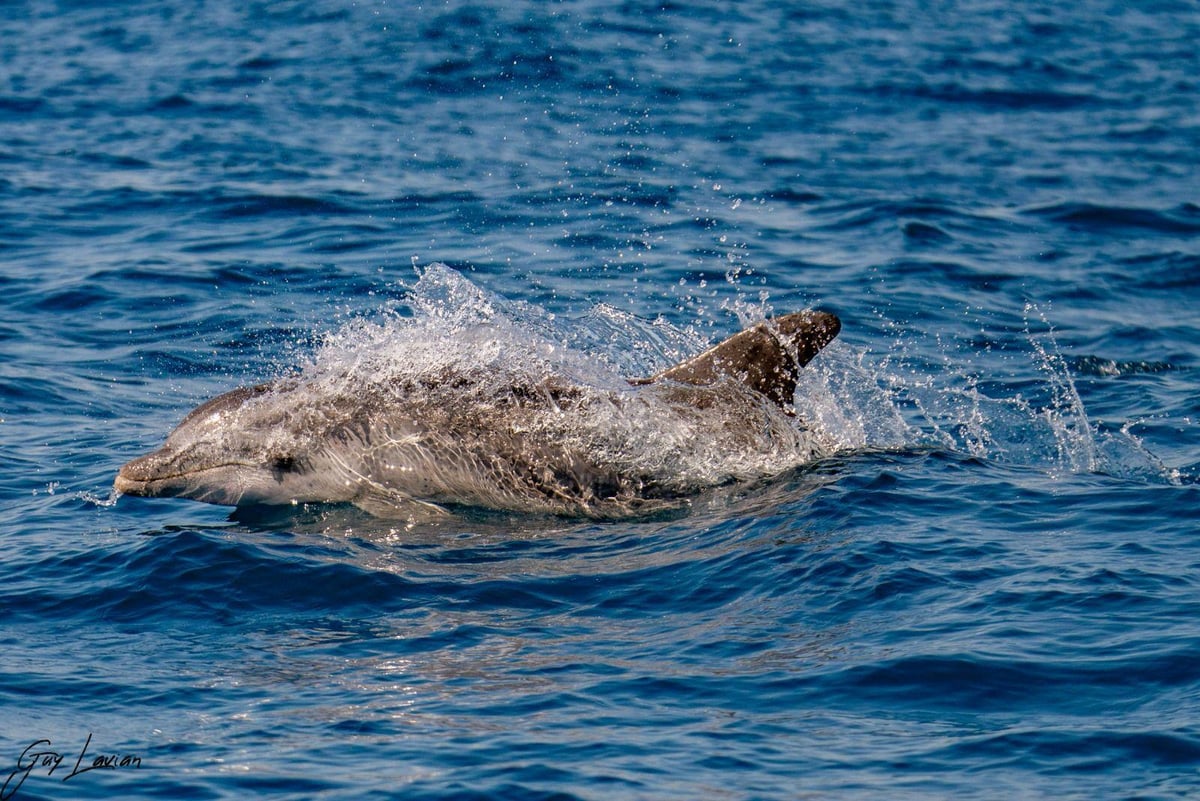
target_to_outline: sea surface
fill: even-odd
[[[0,799],[1176,799],[1200,795],[1200,8],[1193,2],[636,2],[156,2],[122,5],[15,1],[0,9]],[[226,390],[390,347],[385,333],[434,320],[493,324],[506,345],[553,344],[575,368],[647,376],[765,317],[809,307],[837,313],[843,332],[805,371],[795,397],[798,420],[824,433],[830,451],[767,479],[702,490],[679,512],[608,521],[463,510],[435,525],[378,519],[349,506],[308,506],[277,512],[115,495],[111,482],[123,462],[154,449],[193,406]],[[451,324],[425,347],[462,347]]]

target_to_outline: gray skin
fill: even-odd
[[[292,379],[234,390],[208,401],[187,415],[159,450],[123,465],[113,485],[122,494],[149,497],[180,497],[233,506],[349,502],[381,517],[414,519],[443,514],[448,505],[590,517],[617,517],[677,506],[705,486],[750,477],[733,470],[714,476],[676,474],[669,459],[646,465],[635,452],[655,432],[635,431],[610,440],[595,421],[633,409],[652,421],[656,414],[705,437],[681,436],[677,450],[704,447],[715,453],[802,452],[804,431],[789,420],[799,370],[839,333],[840,321],[828,312],[799,312],[763,322],[653,377],[631,380],[626,390],[576,386],[556,377],[499,381],[493,376],[459,374],[395,381],[367,392],[350,380],[340,390]]]

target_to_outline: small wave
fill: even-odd
[[[178,112],[184,110],[190,110],[196,107],[196,103],[184,94],[180,93],[175,93],[156,100],[149,105],[149,110],[153,112]]]
[[[46,312],[78,312],[110,301],[117,297],[112,293],[94,284],[90,284],[82,287],[75,287],[47,294],[32,304],[35,309]]]
[[[902,226],[902,232],[906,240],[911,243],[922,244],[944,243],[952,240],[952,236],[940,227],[932,224],[916,221],[909,221]]]
[[[262,54],[245,59],[237,64],[238,68],[241,69],[258,71],[275,69],[289,63],[288,59]]]
[[[318,198],[296,195],[275,195],[249,194],[226,196],[213,199],[211,213],[223,219],[280,215],[292,216],[297,215],[342,215],[356,211],[348,205],[325,198]]]
[[[769,200],[787,203],[802,204],[816,203],[823,200],[824,196],[814,191],[789,187],[783,187],[770,190],[763,195]]]
[[[827,205],[812,210],[813,218],[820,221],[819,230],[844,231],[881,224],[894,225],[900,220],[901,230],[915,238],[927,237],[952,239],[956,233],[969,232],[981,228],[988,229],[994,225],[994,221],[985,216],[972,213],[962,208],[936,198],[897,199],[893,198],[871,198]]]
[[[1082,202],[1065,202],[1027,209],[1027,214],[1088,230],[1110,230],[1117,228],[1152,231],[1167,234],[1194,234],[1200,231],[1200,218],[1184,206],[1172,211],[1133,207],[1124,207]]]
[[[947,764],[959,764],[963,761],[997,760],[1010,763],[1020,755],[1034,762],[1052,760],[1064,762],[1082,772],[1094,771],[1099,764],[1110,763],[1172,766],[1184,770],[1200,762],[1200,740],[1190,731],[1149,731],[1111,730],[1083,733],[1072,730],[1040,729],[1017,729],[954,743],[941,750]]]
[[[920,83],[913,85],[882,84],[868,89],[871,93],[887,97],[912,97],[950,104],[972,105],[1003,110],[1028,110],[1059,111],[1072,110],[1101,102],[1099,98],[1093,95],[1051,90],[1013,89],[998,87],[972,87],[956,81],[936,84]]]
[[[1174,290],[1181,289],[1192,290],[1200,284],[1200,255],[1174,251],[1165,253],[1157,253],[1125,258],[1117,262],[1128,269],[1114,271],[1113,282],[1120,286],[1134,285],[1139,289]]]
[[[31,114],[40,110],[45,106],[45,102],[42,98],[14,96],[0,96],[0,111],[24,114]]]

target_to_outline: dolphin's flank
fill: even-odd
[[[744,330],[701,354],[653,376],[630,380],[628,390],[587,386],[558,375],[504,374],[450,365],[434,373],[395,376],[365,384],[348,375],[344,386],[299,377],[235,390],[202,404],[184,418],[161,449],[123,465],[113,485],[119,493],[149,497],[181,497],[227,505],[322,503],[351,503],[386,517],[427,516],[459,504],[515,511],[603,517],[637,514],[675,505],[706,486],[769,475],[820,453],[805,429],[794,419],[792,405],[799,371],[840,332],[840,321],[830,313],[807,311],[777,317]]]

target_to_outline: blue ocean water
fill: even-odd
[[[172,0],[120,8],[81,2],[0,5],[0,780],[3,799],[132,798],[754,798],[1191,798],[1200,790],[1200,82],[1200,15],[1194,2],[846,3],[185,3]],[[438,525],[407,527],[334,506],[270,515],[181,501],[112,497],[116,468],[157,444],[192,406],[227,389],[284,373],[393,319],[457,313],[465,305],[500,309],[509,329],[558,338],[579,359],[646,374],[728,335],[759,315],[816,306],[839,314],[844,331],[802,378],[796,407],[838,444],[833,454],[769,481],[702,492],[685,514],[612,522],[465,513]],[[101,756],[117,767],[80,772]]]

